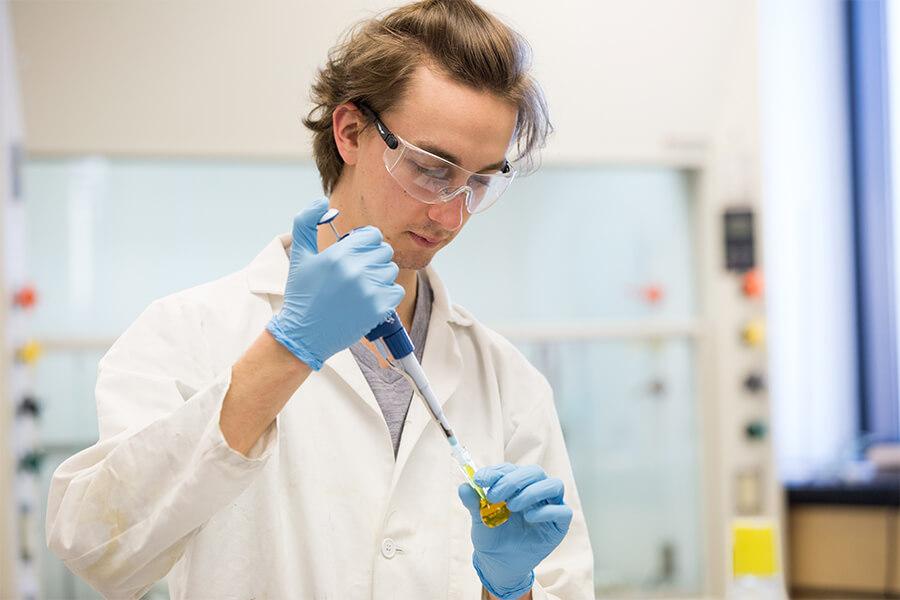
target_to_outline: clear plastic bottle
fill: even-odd
[[[732,568],[733,578],[729,585],[726,596],[728,600],[787,600],[777,558],[775,524],[771,519],[737,519],[732,526],[732,537],[733,553]]]

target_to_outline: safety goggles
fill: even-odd
[[[461,194],[465,194],[465,207],[470,214],[481,213],[491,207],[507,189],[517,173],[506,160],[498,173],[478,173],[467,170],[441,157],[415,146],[390,131],[375,112],[365,104],[357,102],[357,106],[373,118],[377,131],[387,146],[383,155],[384,164],[388,172],[408,194],[417,200],[429,204],[440,204],[450,202]]]

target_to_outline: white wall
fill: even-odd
[[[838,0],[763,0],[760,5],[761,53],[762,190],[766,209],[765,236],[768,260],[767,271],[772,393],[777,398],[774,427],[782,434],[776,438],[783,477],[802,477],[831,466],[842,449],[850,450],[854,435],[856,394],[850,169],[843,35],[843,3]]]
[[[331,45],[348,24],[398,2],[358,0],[340,2],[269,0],[193,0],[187,3],[134,0],[128,2],[33,0],[12,3],[30,154],[115,154],[277,157],[306,157],[309,149],[299,116],[306,113],[308,83]],[[486,0],[482,4],[503,16],[529,39],[535,51],[535,69],[546,90],[558,130],[545,157],[550,162],[696,164],[704,157],[728,72],[731,46],[740,45],[741,15],[750,0],[723,2],[719,0],[600,0],[596,1]]]

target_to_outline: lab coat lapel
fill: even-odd
[[[384,420],[383,414],[365,377],[352,353],[348,348],[327,359],[322,371],[330,370],[344,381],[372,410],[376,412],[379,419]]]
[[[468,325],[468,321],[455,314],[446,291],[433,269],[429,268],[426,271],[434,296],[432,312],[423,355],[422,365],[442,408],[458,387],[462,376],[463,361],[452,323]],[[423,435],[436,436],[443,438],[443,434],[433,420],[422,399],[415,395],[412,400],[402,434],[395,466],[391,490],[395,487],[412,451]]]
[[[291,234],[283,234],[271,241],[249,265],[246,270],[248,286],[252,293],[264,294],[268,296],[273,315],[281,308],[289,267],[289,261],[286,251],[291,245]],[[379,417],[383,419],[381,410],[370,387],[351,352],[347,349],[336,354],[326,361],[323,372],[332,372],[342,379]]]

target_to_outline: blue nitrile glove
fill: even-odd
[[[404,297],[404,289],[395,282],[400,268],[392,261],[393,251],[377,228],[367,226],[355,230],[348,236],[319,253],[317,246],[318,222],[329,208],[328,199],[320,199],[295,216],[293,226],[290,264],[282,309],[268,322],[267,331],[299,359],[317,371],[331,355],[349,347],[386,319]]]
[[[520,597],[532,589],[534,578],[533,569],[557,547],[567,533],[573,514],[572,509],[563,502],[564,487],[561,480],[548,477],[542,468],[535,465],[521,466],[506,463],[480,469],[475,474],[476,482],[487,490],[488,500],[492,503],[506,501],[511,514],[507,522],[495,528],[486,527],[481,520],[479,498],[475,491],[466,483],[459,486],[459,496],[472,516],[473,565],[486,590],[502,600],[511,600]]]

